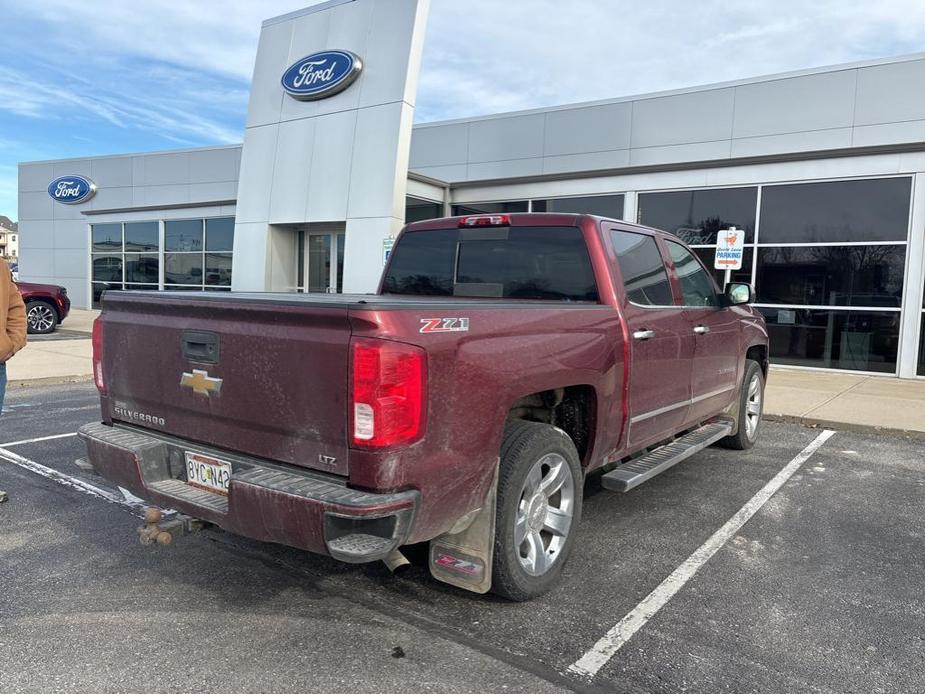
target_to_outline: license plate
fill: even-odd
[[[185,452],[187,479],[187,484],[206,491],[221,495],[227,495],[231,474],[231,464],[199,453]]]

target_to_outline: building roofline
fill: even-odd
[[[529,115],[639,101],[728,88],[795,78],[878,66],[882,65],[925,60],[925,52],[910,54],[831,65],[808,68],[786,72],[680,88],[583,102],[576,102],[558,105],[468,117],[449,119],[415,124],[414,128],[424,128],[483,121],[516,116]]]
[[[58,163],[71,161],[109,159],[168,154],[173,154],[228,149],[241,148],[243,143],[236,144],[213,145],[175,149],[170,149],[103,155],[91,155],[70,157],[58,159],[44,160],[31,160],[18,162],[18,166],[38,164]]]

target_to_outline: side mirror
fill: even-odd
[[[732,306],[737,305],[742,305],[751,303],[755,301],[755,294],[754,290],[750,284],[744,283],[731,282],[726,285],[725,294],[728,305]]]

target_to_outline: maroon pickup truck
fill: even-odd
[[[71,305],[66,288],[61,286],[23,282],[18,282],[17,285],[26,305],[27,319],[27,329],[30,334],[47,334],[53,332],[60,323],[68,316]]]
[[[748,284],[730,284],[721,292],[702,264],[676,237],[657,230],[587,215],[513,214],[446,218],[410,224],[400,233],[376,295],[108,293],[94,331],[94,369],[104,420],[81,429],[95,471],[141,498],[250,537],[326,554],[345,562],[401,561],[400,546],[428,541],[431,574],[453,585],[523,601],[552,586],[576,541],[585,475],[599,469],[604,488],[628,491],[712,443],[747,450],[759,434],[768,357],[768,335]]]

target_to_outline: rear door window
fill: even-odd
[[[611,236],[624,282],[626,294],[630,301],[640,306],[671,306],[674,302],[667,271],[656,241],[653,236],[619,230],[611,230]]]
[[[598,290],[585,240],[578,227],[499,227],[494,228],[450,229],[405,233],[397,246],[383,284],[383,293],[434,296],[481,297],[598,302]]]

